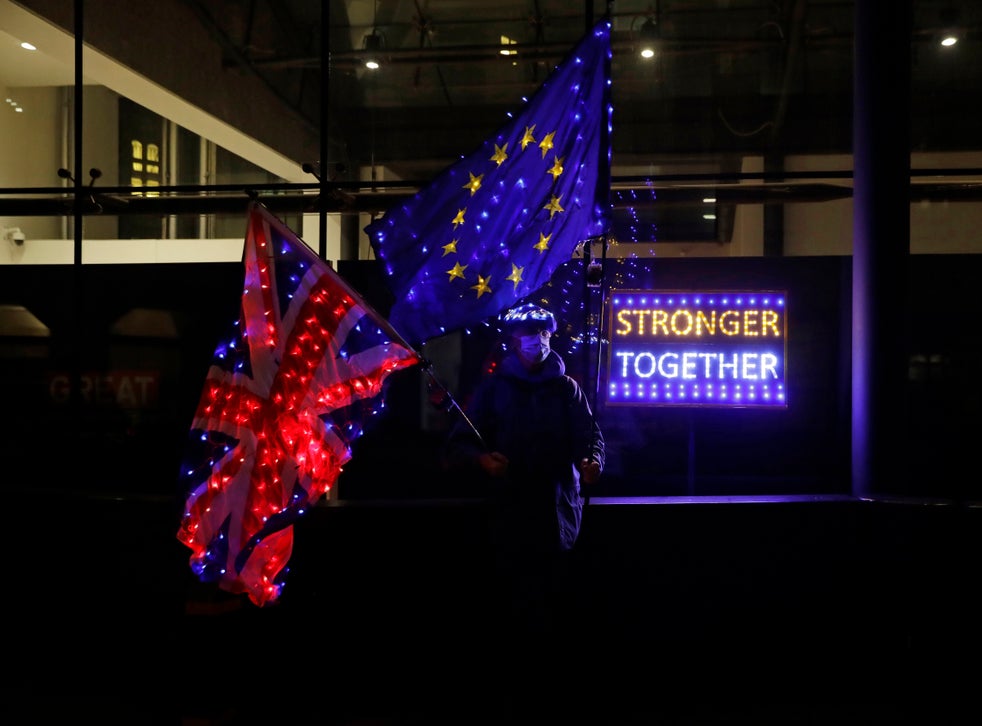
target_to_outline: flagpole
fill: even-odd
[[[593,407],[595,412],[600,392],[601,382],[601,370],[603,355],[603,315],[605,299],[605,275],[612,208],[610,200],[611,166],[610,132],[612,121],[612,107],[610,95],[610,84],[608,81],[603,90],[603,107],[604,121],[601,125],[600,136],[596,198],[602,205],[601,258],[598,284],[600,292],[600,308],[596,330],[596,377],[593,389],[594,396]],[[604,58],[604,77],[609,80],[611,76],[611,60],[609,51]],[[608,0],[604,17],[605,22],[611,23],[611,13],[613,0]],[[589,264],[584,274],[589,284]],[[588,262],[589,255],[584,255],[584,260]]]
[[[382,328],[404,346],[415,353],[418,357],[423,371],[428,379],[427,389],[430,393],[430,399],[437,407],[448,411],[452,408],[470,428],[479,441],[482,447],[488,449],[486,442],[476,427],[463,410],[443,383],[438,380],[435,374],[432,362],[426,358],[403,338],[387,320],[383,318],[371,307],[364,303],[366,308],[373,316]],[[438,398],[434,395],[434,386],[440,394]],[[355,294],[352,290],[351,294]]]
[[[490,451],[485,441],[476,427],[456,401],[450,392],[435,376],[432,363],[424,358],[423,365],[423,370],[428,377],[427,389],[429,393],[430,402],[436,407],[442,410],[447,411],[454,409],[475,435],[484,449]]]

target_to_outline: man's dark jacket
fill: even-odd
[[[490,502],[497,526],[498,545],[516,547],[516,554],[571,550],[579,535],[583,509],[578,464],[583,458],[596,460],[603,467],[605,460],[605,441],[584,392],[576,381],[565,374],[565,363],[555,351],[551,351],[544,364],[535,372],[528,371],[514,353],[507,354],[495,371],[480,382],[468,407],[467,416],[474,428],[462,419],[456,423],[447,441],[447,454],[450,465],[478,467],[477,460],[482,452],[498,451],[509,459],[507,475],[502,479],[489,479]]]

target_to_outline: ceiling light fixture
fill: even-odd
[[[381,55],[384,45],[384,37],[377,29],[373,28],[372,32],[364,36],[363,41],[363,48],[367,53],[364,64],[367,69],[376,70],[380,67],[381,59]]]
[[[949,6],[941,10],[940,15],[943,27],[940,37],[940,45],[943,47],[951,47],[957,44],[960,36],[959,23],[959,14],[955,7]]]
[[[660,37],[660,32],[656,23],[653,18],[648,18],[642,26],[640,30],[641,46],[640,54],[642,58],[647,59],[654,57],[655,53],[655,47]]]
[[[640,45],[640,56],[647,61],[655,56],[657,47],[661,39],[661,32],[658,20],[658,6],[657,2],[647,16],[639,31]]]
[[[364,63],[366,68],[373,71],[379,69],[381,62],[381,56],[384,45],[384,37],[377,28],[377,2],[373,2],[373,26],[371,32],[363,37],[363,48],[367,53]]]

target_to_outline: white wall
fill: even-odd
[[[0,188],[19,187],[56,187],[62,185],[56,171],[62,166],[61,141],[54,130],[60,126],[60,94],[57,88],[24,88],[12,89],[0,87],[1,96],[18,104],[19,112],[7,101],[0,108]],[[41,217],[0,217],[0,233],[4,228],[20,227],[27,236],[50,238],[62,236],[61,219]]]

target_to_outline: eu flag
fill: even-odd
[[[392,208],[365,228],[395,299],[387,319],[412,345],[487,320],[546,284],[557,266],[570,259],[578,243],[604,233],[608,206],[611,107],[609,102],[610,24],[606,18],[594,27],[548,77],[516,118],[501,128],[476,151],[447,168],[404,204]]]

